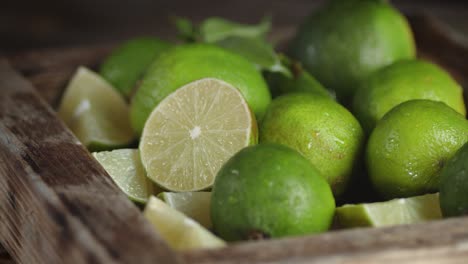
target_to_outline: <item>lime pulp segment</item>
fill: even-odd
[[[421,222],[442,218],[442,216],[439,204],[439,195],[436,193],[412,197],[395,199],[384,202],[350,205],[345,205],[336,209],[336,219],[340,227],[353,227],[366,226],[377,227],[394,225],[420,223]]]
[[[144,215],[154,227],[164,240],[175,250],[183,250],[207,248],[217,248],[225,246],[225,242],[214,235],[195,221],[169,206],[154,196],[149,199],[144,211]]]
[[[108,173],[117,185],[131,200],[142,203],[146,203],[149,196],[156,194],[159,190],[147,177],[141,162],[139,153],[137,149],[119,149],[119,150],[96,152],[92,154]]]
[[[158,197],[171,207],[183,213],[196,221],[206,228],[211,229],[212,227],[210,211],[211,192],[182,192],[178,193],[172,192],[163,192],[158,195]]]

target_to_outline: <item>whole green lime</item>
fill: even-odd
[[[300,235],[326,231],[330,227],[334,213],[335,203],[330,187],[313,165],[296,151],[285,146],[274,144],[260,144],[243,149],[234,156],[222,167],[217,176],[212,190],[211,207],[211,214],[214,230],[219,236],[228,241]]]
[[[401,59],[413,58],[415,54],[415,46],[411,30],[405,18],[386,1],[370,0],[335,0],[310,15],[306,21],[299,29],[290,47],[290,53],[292,57],[301,61],[309,72],[314,76],[327,88],[334,90],[340,100],[347,101],[351,99],[360,82],[376,70]]]
[[[128,41],[124,43],[112,52],[105,60],[102,64],[100,70],[100,74],[108,81],[122,94],[129,98],[133,90],[147,68],[155,58],[170,47],[171,44],[158,38],[152,37],[140,37]]]
[[[387,113],[377,124],[370,136],[367,147],[367,165],[371,181],[379,193],[387,198],[397,198],[414,196],[437,191],[439,186],[440,172],[446,163],[464,143],[468,141],[468,122],[465,117],[443,103],[429,100],[410,100],[397,106]]]
[[[348,183],[353,167],[362,147],[364,139],[362,129],[358,121],[353,117],[351,113],[342,106],[329,98],[308,93],[292,93],[275,98],[270,105],[259,128],[259,141],[266,143],[276,143],[288,146],[296,150],[306,157],[320,172],[330,184],[336,198],[343,192]]]
[[[440,204],[442,212],[444,216],[459,216],[468,214],[468,142],[463,147],[459,149],[455,155],[449,160],[442,170],[440,182]]]
[[[239,55],[233,53],[213,45],[205,44],[186,44],[171,49],[160,56],[147,71],[140,86],[132,100],[131,105],[131,121],[133,129],[140,134],[146,120],[153,109],[157,105],[168,95],[184,85],[197,80],[209,77],[219,79],[228,83],[235,87],[240,91],[259,121],[271,100],[271,96],[265,81],[254,65]],[[199,111],[204,110],[200,108],[194,111]]]
[[[369,132],[374,128],[376,123],[391,109],[397,105],[403,102],[414,99],[426,99],[444,102],[462,115],[466,114],[463,98],[463,89],[447,72],[435,65],[421,60],[403,60],[383,68],[372,75],[355,94],[353,105],[354,112],[365,130]]]

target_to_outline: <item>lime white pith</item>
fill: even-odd
[[[140,143],[140,150],[142,162],[147,172],[148,177],[164,188],[173,191],[194,191],[209,188],[213,183],[218,171],[227,160],[241,149],[249,145],[256,136],[256,121],[241,93],[233,86],[223,81],[212,78],[205,78],[185,85],[168,96],[153,110],[145,124]]]
[[[93,155],[108,173],[120,189],[132,200],[145,204],[149,196],[157,193],[158,189],[147,177],[143,167],[141,163],[139,153],[137,149],[118,149],[120,150],[97,152],[93,153]]]
[[[175,250],[183,250],[207,248],[217,248],[225,246],[225,242],[214,235],[195,221],[169,206],[162,201],[155,197],[150,197],[144,211],[144,215],[166,242]]]
[[[85,146],[100,149],[123,145],[127,144],[132,141],[134,136],[130,125],[129,116],[129,107],[122,97],[112,86],[96,73],[84,67],[79,67],[69,83],[66,89],[59,108],[58,113],[60,117],[70,129]]]

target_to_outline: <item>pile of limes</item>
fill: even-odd
[[[84,145],[92,150],[114,150],[94,154],[117,184],[131,199],[139,203],[148,203],[144,213],[172,246],[179,249],[223,246],[224,242],[215,237],[208,229],[227,241],[269,238],[317,233],[328,230],[334,221],[340,227],[390,225],[417,222],[468,213],[468,124],[461,86],[446,72],[432,63],[414,58],[416,51],[411,29],[403,15],[386,1],[364,0],[331,1],[311,14],[300,28],[285,55],[276,53],[265,37],[271,22],[266,18],[258,25],[245,25],[217,18],[208,19],[196,27],[187,20],[179,18],[177,25],[185,43],[172,44],[153,37],[133,39],[116,49],[101,66],[100,75],[82,67],[70,83],[59,109],[59,114]],[[138,149],[117,149],[138,145]]]

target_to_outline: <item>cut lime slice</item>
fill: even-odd
[[[136,202],[145,203],[150,196],[161,191],[158,187],[153,184],[147,177],[141,162],[138,150],[136,149],[118,149],[120,150],[97,152],[92,154],[108,173],[120,189],[132,200]]]
[[[58,111],[58,115],[85,146],[92,150],[101,150],[108,149],[119,146],[124,146],[130,143],[134,137],[129,120],[129,107],[119,93],[108,83],[98,75],[85,67],[79,67],[66,89]]]
[[[209,231],[190,218],[186,216],[182,213],[172,208],[156,197],[151,196],[145,208],[144,213],[145,217],[150,221],[161,236],[170,246],[176,250],[182,250],[208,248],[216,248],[225,246],[225,242],[215,236]]]
[[[395,199],[389,201],[373,203],[352,205],[345,205],[336,209],[336,221],[340,227],[353,227],[366,226],[377,227],[404,224],[412,224],[442,218],[442,216],[439,204],[439,196],[438,193],[407,198]]]
[[[211,230],[212,226],[210,212],[211,192],[184,192],[180,193],[166,192],[162,192],[157,196],[167,204],[173,208],[183,213],[189,217],[195,220],[203,226]]]
[[[212,186],[217,172],[226,161],[241,149],[257,141],[257,128],[255,118],[241,94],[236,88],[223,81],[211,78],[206,78],[188,84],[178,89],[163,100],[152,112],[145,125],[139,147],[143,164],[150,178],[163,188],[173,191],[194,191],[206,189]]]

